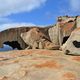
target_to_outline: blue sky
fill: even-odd
[[[80,0],[0,0],[0,31],[4,30],[8,28],[21,26],[26,25],[26,26],[37,25],[43,25],[41,26],[48,25],[52,25],[56,23],[58,15],[59,16],[63,16],[68,15],[73,16],[80,15]],[[5,48],[1,49],[0,50],[0,51],[11,50],[12,50],[12,48],[8,46],[5,47],[4,45]]]
[[[10,27],[20,25],[51,25],[55,23],[56,23],[57,18],[58,16],[71,15],[71,16],[75,15],[79,15],[80,13],[80,0],[0,0],[0,24],[2,31],[4,28],[8,28],[10,25]]]

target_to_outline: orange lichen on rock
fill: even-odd
[[[48,50],[47,51],[42,49],[42,50],[34,49],[34,50],[25,50],[25,51],[22,50],[20,53],[18,53],[18,55],[30,55],[30,54],[51,55],[54,53],[51,50]],[[17,53],[16,53],[17,54]]]
[[[72,29],[75,23],[76,22],[71,22],[73,23],[68,23],[65,25],[64,26],[64,31],[67,31]]]
[[[79,61],[80,63],[80,56],[76,56],[72,58],[72,60]]]
[[[37,68],[50,68],[59,69],[63,66],[59,64],[58,65],[57,61],[45,61],[47,62],[40,64],[34,66]]]
[[[48,50],[47,51],[45,50],[40,50],[40,52],[39,50],[37,54],[43,55],[47,55],[52,56],[53,55],[52,51]],[[55,54],[55,53],[54,52],[54,54]]]
[[[64,80],[76,80],[76,75],[74,73],[70,72],[67,72],[63,74],[63,76]]]
[[[40,51],[39,54],[50,54],[50,52],[44,51]]]

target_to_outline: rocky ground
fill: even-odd
[[[51,50],[20,50],[22,51],[14,50],[16,51],[0,52],[0,80],[80,80],[80,56],[76,56],[66,55],[62,53],[64,52],[56,50],[55,51]]]

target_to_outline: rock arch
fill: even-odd
[[[7,45],[8,45],[14,49],[17,48],[19,50],[21,50],[22,49],[20,45],[17,41],[13,41],[9,42],[11,41],[7,41],[3,43]]]

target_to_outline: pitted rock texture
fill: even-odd
[[[18,50],[14,51],[4,52],[0,52],[0,80],[80,80],[80,56],[76,56],[64,55],[65,54],[61,51],[55,50],[56,51],[52,50],[39,50],[33,49],[35,50],[28,50],[16,51]]]
[[[76,28],[71,34],[71,35],[67,41],[65,41],[67,42],[63,44],[62,49],[66,54],[79,55],[80,55],[80,28]]]

